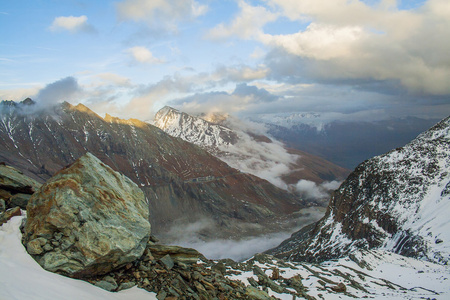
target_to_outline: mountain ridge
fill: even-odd
[[[174,222],[189,224],[206,219],[214,225],[204,229],[200,234],[207,239],[219,236],[223,238],[240,237],[271,231],[286,230],[295,218],[293,213],[305,207],[305,203],[297,197],[272,185],[268,182],[232,168],[199,147],[168,135],[153,125],[134,119],[124,120],[110,116],[102,118],[82,104],[74,106],[66,102],[50,109],[37,111],[29,114],[21,109],[23,104],[1,103],[3,112],[0,117],[0,160],[21,170],[26,174],[42,182],[59,170],[87,152],[92,153],[115,170],[124,174],[137,184],[144,192],[150,204],[150,212],[156,234],[163,235]]]
[[[441,213],[450,210],[450,117],[447,117],[406,145],[366,161],[359,165],[333,194],[325,216],[317,222],[301,229],[276,248],[269,251],[277,256],[297,260],[321,261],[350,254],[356,249],[382,249],[405,255],[445,264],[450,260],[450,237],[445,225],[448,221]]]

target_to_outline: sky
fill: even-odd
[[[307,112],[330,113],[363,119],[384,119],[409,116],[440,118],[450,115],[450,0],[367,0],[363,1],[351,0],[149,0],[94,1],[74,0],[1,0],[0,8],[0,99],[20,101],[28,97],[46,104],[68,101],[73,104],[83,103],[101,115],[107,113],[124,118],[151,120],[158,109],[169,105],[190,113],[209,112],[225,112],[240,116],[268,113]]]

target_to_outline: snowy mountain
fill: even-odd
[[[320,185],[325,181],[341,180],[347,176],[349,171],[318,157],[305,152],[286,148],[282,143],[263,135],[250,132],[248,128],[249,126],[234,118],[225,118],[218,116],[213,116],[215,121],[219,120],[221,125],[205,120],[209,116],[196,117],[166,106],[155,115],[154,125],[171,135],[195,144],[205,149],[231,166],[245,172],[266,179],[276,186],[287,189],[290,185],[292,190],[300,180],[307,180]]]
[[[448,117],[403,147],[369,160],[359,165],[333,194],[325,216],[318,222],[299,231],[271,252],[278,256],[296,260],[323,260],[350,254],[357,249],[382,249],[403,255],[446,264],[450,258],[450,231],[447,212],[450,212],[450,117]]]
[[[209,149],[215,151],[219,149],[219,147],[232,145],[236,143],[238,138],[236,133],[226,127],[216,124],[211,123],[200,118],[195,117],[167,106],[158,111],[155,117],[154,125],[172,136],[180,137],[182,139]]]

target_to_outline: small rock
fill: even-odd
[[[269,277],[273,280],[278,280],[280,277],[279,269],[274,267],[272,270],[273,271],[271,277]]]
[[[116,290],[117,288],[118,287],[116,283],[114,284],[108,281],[102,280],[103,281],[96,282],[94,285],[103,289],[111,292],[112,291]]]
[[[194,285],[198,292],[200,293],[204,292],[202,293],[206,293],[206,290],[202,284],[197,281],[194,281]]]
[[[157,294],[156,298],[159,300],[165,300],[167,296],[167,293],[165,291],[161,291]]]
[[[218,262],[218,263],[212,266],[212,270],[215,270],[221,273],[221,274],[225,274],[226,272],[226,267],[224,263],[220,262]]]
[[[173,268],[174,264],[174,262],[169,254],[166,255],[159,260],[163,263],[163,264],[167,270],[169,270]]]
[[[121,283],[118,289],[118,291],[125,290],[131,288],[135,286],[135,283],[131,281],[129,282],[125,282]]]
[[[21,216],[21,212],[20,207],[16,207],[11,209],[10,209],[6,211],[2,214],[0,216],[0,225],[1,225],[9,221],[12,217],[17,216]]]
[[[34,255],[39,255],[43,253],[44,251],[42,248],[40,241],[39,243],[39,238],[32,240],[27,244],[27,250],[29,254]]]
[[[0,213],[1,213],[5,212],[6,208],[6,204],[4,199],[0,199]]]
[[[252,286],[247,286],[246,290],[245,291],[245,295],[247,295],[250,299],[263,300],[270,300],[271,298],[267,293],[267,292],[260,290]]]
[[[49,251],[53,250],[53,247],[49,244],[45,244],[43,248],[44,251]]]
[[[443,240],[441,239],[436,239],[435,242],[435,244],[439,244],[443,242]]]
[[[10,199],[10,206],[18,206],[22,209],[26,209],[26,207],[31,197],[31,195],[29,194],[24,194],[20,193],[13,195]]]
[[[336,292],[341,293],[346,292],[346,287],[343,283],[339,283],[338,285],[331,287],[332,290]]]

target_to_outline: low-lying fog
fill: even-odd
[[[230,239],[218,239],[210,241],[204,241],[201,236],[200,231],[210,226],[215,226],[209,221],[203,220],[183,226],[173,226],[169,231],[162,241],[164,244],[176,245],[189,248],[193,248],[197,250],[209,259],[216,259],[230,258],[236,261],[242,261],[251,257],[256,253],[260,253],[277,246],[294,232],[298,231],[302,227],[312,223],[320,219],[324,214],[326,209],[322,207],[309,207],[298,212],[299,217],[296,221],[297,224],[303,224],[302,226],[295,228],[289,231],[274,233],[236,240]]]

